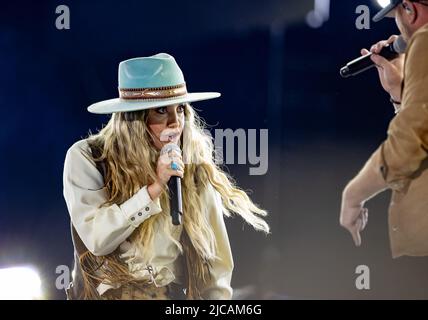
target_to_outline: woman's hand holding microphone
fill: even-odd
[[[178,176],[183,178],[184,174],[184,164],[182,160],[181,152],[178,146],[173,143],[169,143],[162,148],[160,155],[157,162],[156,174],[158,179],[152,184],[148,186],[148,192],[152,200],[153,200],[160,196],[165,187],[172,176]]]

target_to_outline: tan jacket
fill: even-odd
[[[428,255],[428,119],[428,23],[413,35],[408,45],[404,69],[404,82],[402,96],[401,110],[390,123],[387,138],[384,142],[372,156],[373,163],[381,173],[387,184],[393,191],[389,212],[389,231],[393,258],[404,255],[417,256]]]
[[[147,191],[147,186],[143,187],[132,197],[120,205],[114,205],[107,207],[99,207],[106,199],[106,192],[102,175],[97,169],[94,163],[84,155],[83,151],[89,152],[89,146],[86,140],[82,140],[75,143],[68,151],[65,159],[63,180],[64,188],[64,196],[72,222],[79,236],[89,251],[98,256],[108,254],[119,248],[122,260],[128,265],[129,272],[139,279],[151,279],[153,270],[156,285],[165,286],[171,283],[182,283],[183,271],[183,266],[179,249],[176,243],[180,240],[182,226],[173,226],[170,218],[167,225],[155,224],[154,255],[149,266],[144,263],[144,253],[134,244],[127,240],[134,230],[149,217],[162,211],[159,200],[152,201]],[[204,200],[205,213],[216,237],[218,251],[216,260],[211,262],[211,279],[201,291],[202,297],[206,299],[230,299],[232,295],[232,289],[230,285],[233,267],[233,260],[226,228],[223,219],[222,204],[220,195],[210,184],[201,194]],[[100,295],[104,294],[111,286],[102,283],[97,289]]]

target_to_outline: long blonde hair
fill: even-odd
[[[268,213],[253,203],[246,193],[235,184],[231,177],[226,174],[215,162],[214,146],[210,135],[204,132],[205,125],[190,105],[185,104],[185,123],[181,140],[181,146],[185,168],[182,184],[183,208],[183,226],[197,255],[204,261],[208,262],[216,258],[216,239],[205,213],[205,206],[201,191],[213,187],[221,197],[223,215],[229,216],[234,213],[240,216],[257,230],[269,233],[269,225],[261,218]],[[98,149],[100,156],[92,159],[97,162],[103,162],[105,166],[104,181],[108,191],[108,199],[103,205],[121,204],[131,197],[142,187],[153,183],[156,179],[156,167],[159,151],[153,146],[152,135],[146,123],[149,110],[132,112],[114,113],[107,125],[96,134],[89,136],[88,141],[93,149]],[[162,212],[147,219],[135,230],[131,237],[131,241],[144,248],[145,253],[152,252],[155,224],[159,224],[164,228],[172,228],[169,215],[168,193],[166,189],[160,196],[160,201]],[[181,245],[170,236],[177,245],[182,251]],[[149,253],[146,258],[148,262],[151,257]]]

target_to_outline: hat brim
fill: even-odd
[[[173,98],[158,100],[152,100],[148,101],[140,100],[126,100],[118,98],[101,101],[91,105],[87,109],[88,111],[95,114],[107,114],[119,112],[129,112],[143,110],[171,105],[188,102],[193,102],[212,99],[217,98],[221,96],[221,94],[217,92],[203,92],[201,93],[188,93],[183,96]]]
[[[372,20],[375,22],[377,22],[381,20],[385,17],[395,17],[394,9],[400,4],[398,3],[391,3],[384,8],[375,15]]]

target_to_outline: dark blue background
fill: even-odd
[[[271,213],[268,218],[273,234],[267,237],[252,230],[236,218],[227,221],[236,266],[232,284],[243,298],[427,298],[428,264],[425,258],[391,259],[387,230],[387,209],[389,194],[384,194],[369,203],[370,222],[363,236],[363,246],[357,249],[338,222],[341,192],[345,184],[361,167],[385,136],[388,123],[393,116],[393,109],[381,88],[374,70],[351,79],[341,79],[337,71],[348,60],[359,55],[359,49],[398,32],[392,18],[372,25],[370,30],[357,30],[355,8],[361,4],[370,5],[372,16],[378,8],[373,1],[331,1],[330,20],[318,29],[308,28],[302,13],[312,8],[312,1],[155,1],[121,1],[11,1],[0,5],[0,103],[3,117],[0,128],[0,267],[32,264],[42,273],[47,298],[63,299],[65,294],[55,288],[55,266],[72,264],[72,254],[68,215],[62,194],[62,171],[66,150],[76,141],[99,129],[109,118],[88,113],[85,107],[97,101],[117,97],[117,67],[119,62],[128,58],[166,52],[174,56],[184,72],[189,91],[220,91],[222,98],[194,104],[204,119],[217,128],[269,129],[269,172],[263,176],[248,176],[249,165],[229,165],[229,171],[243,188],[252,191],[252,198]],[[355,267],[362,264],[369,265],[371,272],[371,290],[359,292],[355,287]],[[71,13],[71,29],[60,31],[55,28],[55,8],[62,4],[68,5]]]

